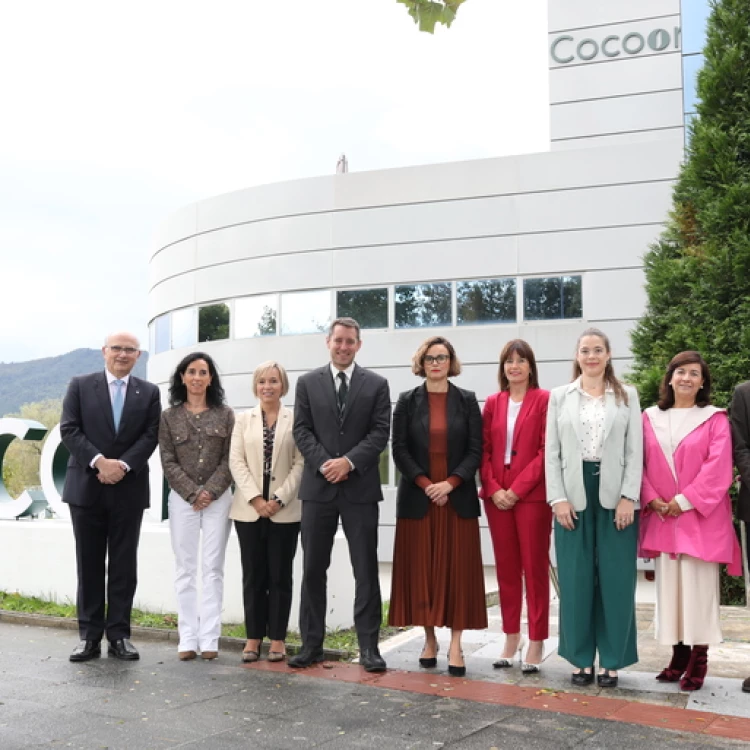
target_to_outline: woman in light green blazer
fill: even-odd
[[[552,390],[548,410],[545,463],[547,498],[555,513],[554,534],[560,586],[560,637],[558,653],[577,668],[571,679],[575,685],[588,685],[594,681],[593,665],[598,651],[600,670],[597,679],[601,687],[617,686],[617,670],[637,662],[635,607],[636,561],[638,532],[636,520],[643,462],[641,417],[637,390],[619,382],[613,371],[610,342],[602,331],[590,327],[578,338],[572,383]]]

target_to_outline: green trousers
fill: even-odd
[[[576,511],[578,518],[572,531],[566,530],[556,520],[554,531],[560,591],[559,654],[579,669],[593,666],[597,650],[600,668],[616,670],[638,662],[635,608],[636,564],[638,529],[637,513],[634,523],[622,530],[617,529],[614,522],[615,511],[602,508],[599,501],[599,462],[583,462],[583,469],[587,506],[585,511]]]

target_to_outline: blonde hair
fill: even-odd
[[[254,396],[258,397],[257,390],[258,383],[261,377],[268,371],[275,368],[278,371],[282,386],[281,396],[287,395],[289,388],[289,380],[285,368],[279,363],[273,360],[269,360],[258,365],[253,374],[252,387]]]
[[[573,367],[573,381],[582,374],[582,370],[578,361],[578,350],[582,339],[587,336],[592,336],[600,338],[603,342],[607,353],[610,357],[607,362],[604,373],[604,385],[611,387],[615,394],[616,403],[623,403],[627,406],[629,401],[627,392],[622,384],[618,379],[615,374],[611,359],[611,347],[609,339],[601,330],[594,327],[590,327],[583,331],[579,337],[576,344],[576,352]]]

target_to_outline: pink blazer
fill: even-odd
[[[509,394],[505,391],[490,395],[486,401],[483,413],[483,453],[480,471],[482,486],[479,496],[489,500],[498,489],[512,489],[523,502],[547,502],[544,477],[544,454],[546,425],[549,391],[533,387],[526,392],[514,429],[510,468],[506,470],[504,461],[507,433],[507,418]]]
[[[655,558],[662,552],[673,554],[683,553],[708,562],[727,563],[730,575],[742,575],[740,549],[732,521],[731,503],[728,491],[733,479],[732,437],[729,422],[724,411],[709,406],[694,411],[687,416],[680,434],[674,440],[676,447],[672,458],[672,441],[670,435],[669,413],[653,406],[643,413],[644,437],[644,468],[641,491],[640,557]],[[668,502],[678,494],[683,494],[694,507],[676,518],[662,517],[650,510],[649,503],[658,497]]]

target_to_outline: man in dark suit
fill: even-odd
[[[296,388],[294,438],[306,461],[299,494],[302,501],[301,539],[304,553],[300,624],[303,646],[299,654],[289,660],[290,667],[305,667],[322,660],[327,600],[326,583],[334,537],[340,519],[348,544],[356,584],[354,619],[359,641],[361,665],[368,671],[381,671],[387,668],[377,646],[382,614],[377,552],[379,503],[383,499],[379,473],[379,459],[389,440],[391,407],[388,383],[384,378],[355,364],[354,359],[362,344],[358,322],[350,318],[339,318],[331,325],[326,341],[330,354],[330,363],[301,377]]]
[[[137,549],[143,512],[149,505],[149,477],[148,460],[157,445],[161,407],[158,387],[130,374],[140,354],[138,339],[128,332],[109,335],[103,348],[105,371],[73,378],[64,400],[60,427],[62,440],[70,453],[62,499],[69,504],[76,545],[78,582],[77,611],[81,641],[69,657],[72,662],[86,661],[101,656],[100,642],[105,632],[109,642],[108,654],[122,660],[136,660],[140,655],[130,641],[130,618],[136,586]],[[106,581],[106,617],[105,612],[105,577]]]
[[[740,486],[737,504],[737,518],[746,524],[750,524],[750,381],[740,384],[735,388],[731,404],[730,415],[732,428],[734,461],[740,475]],[[750,694],[750,676],[743,682],[742,691]]]

